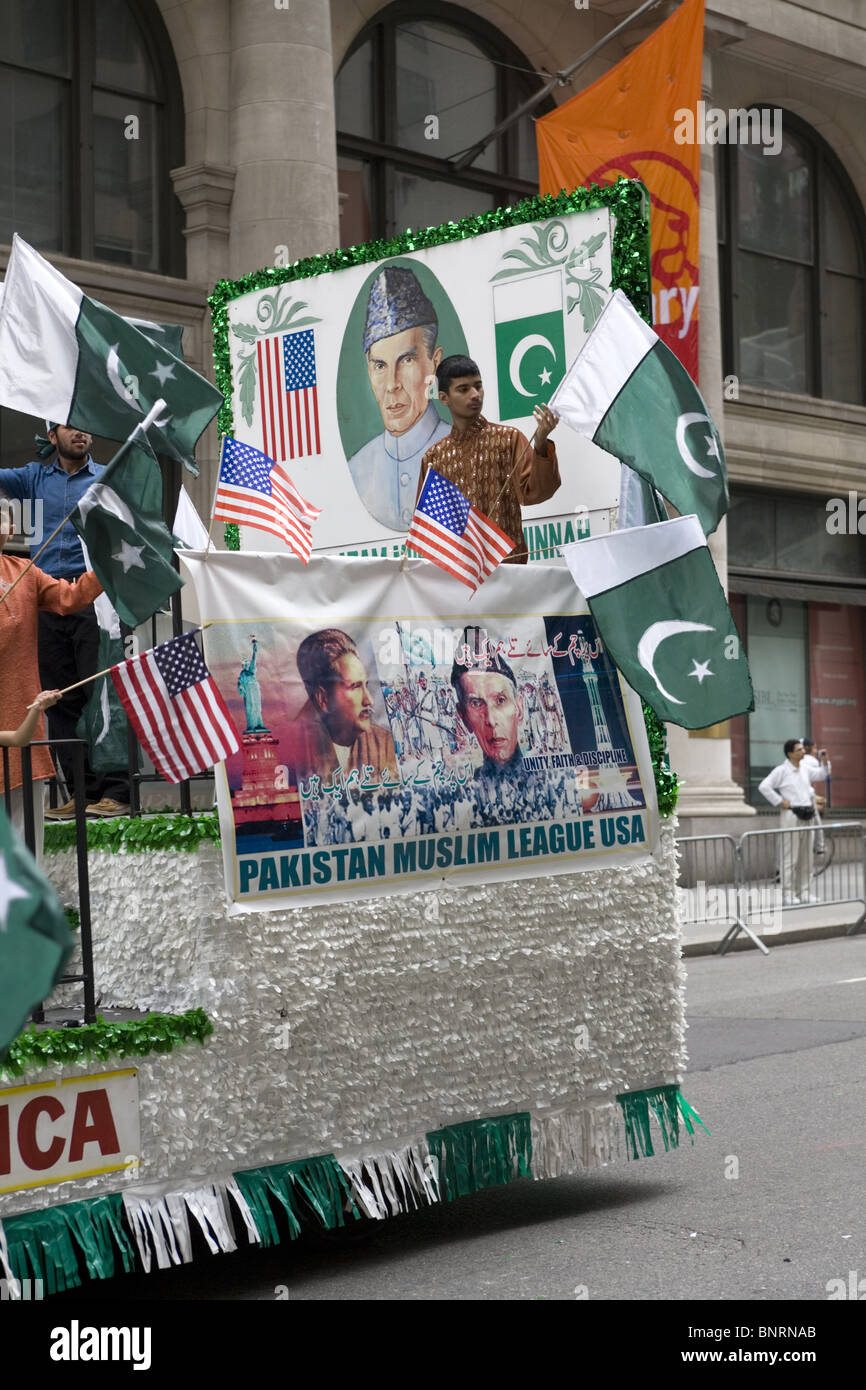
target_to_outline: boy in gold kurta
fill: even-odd
[[[419,478],[418,497],[430,467],[455,484],[472,504],[514,540],[514,548],[504,562],[527,563],[528,554],[521,521],[521,507],[547,501],[558,489],[561,483],[555,447],[548,437],[558,421],[547,405],[536,405],[534,413],[537,422],[534,450],[518,428],[490,422],[480,414],[485,394],[478,366],[468,357],[454,355],[444,360],[438,368],[439,399],[448,407],[452,417],[452,432],[428,450],[423,459]]]

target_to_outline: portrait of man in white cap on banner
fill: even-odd
[[[420,464],[427,449],[450,432],[450,423],[443,420],[430,396],[431,387],[435,398],[435,373],[444,352],[438,342],[439,316],[412,269],[393,264],[382,268],[369,289],[362,344],[369,382],[385,428],[350,457],[347,462],[357,491],[365,507],[376,520],[396,531],[407,530],[414,510]]]

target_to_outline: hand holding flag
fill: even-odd
[[[194,453],[197,440],[222,403],[222,393],[166,347],[157,344],[154,325],[141,323],[144,330],[86,295],[16,234],[7,270],[0,310],[0,404],[28,414],[75,426],[112,439],[125,440],[134,424],[145,416],[158,395],[164,397],[167,407],[155,422],[153,440],[156,452],[172,456],[197,475]]]
[[[570,427],[628,465],[672,503],[682,515],[697,514],[706,535],[714,531],[730,506],[725,460],[719,433],[695,384],[675,355],[643,320],[620,289],[615,291],[549,404]]]
[[[310,523],[318,518],[322,510],[303,498],[282,466],[262,452],[227,435],[223,440],[214,516],[228,521],[253,527],[277,536],[307,564],[312,552],[312,533]]]
[[[93,568],[118,616],[131,627],[137,626],[162,607],[183,582],[173,565],[173,541],[162,519],[162,479],[159,467],[148,446],[146,432],[165,405],[160,399],[80,500],[70,519],[88,551]]]
[[[432,561],[475,591],[514,547],[514,541],[487,517],[471,504],[458,487],[431,468],[428,472],[418,500],[406,541],[419,555]]]
[[[199,652],[194,633],[190,632],[171,639],[111,669],[112,680],[141,745],[151,759],[157,771],[169,782],[179,782],[222,761],[240,749],[240,741],[228,709]]]
[[[165,402],[159,399],[100,475],[99,480],[88,488],[72,511],[65,516],[1,597],[2,604],[68,520],[72,522],[113,609],[132,628],[152,616],[183,583],[172,564],[172,541],[162,520],[162,481],[160,471],[146,440],[146,432],[164,408]],[[135,442],[137,434],[142,433],[141,444]]]

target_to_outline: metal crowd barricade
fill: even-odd
[[[715,953],[725,954],[738,933],[742,931],[762,953],[768,954],[768,948],[755,932],[744,910],[739,845],[731,835],[682,837],[676,842],[679,853],[679,869],[678,884],[683,924],[704,925],[727,923],[729,928],[715,949]]]
[[[61,976],[57,984],[79,983],[83,985],[83,1014],[85,1023],[96,1022],[95,981],[93,961],[86,826],[85,757],[86,743],[82,740],[37,740],[21,749],[23,817],[24,840],[31,853],[36,854],[36,835],[34,811],[31,747],[45,745],[55,750],[62,745],[71,751],[74,766],[75,806],[79,931],[82,964],[81,973]],[[9,768],[8,747],[2,748],[6,811],[11,815],[11,792],[9,786]],[[31,1014],[36,1023],[44,1022],[44,1010],[40,1004]]]
[[[684,925],[729,924],[715,951],[724,955],[741,931],[766,955],[768,946],[759,938],[780,931],[785,914],[797,910],[854,904],[862,909],[857,919],[848,926],[847,935],[855,933],[866,921],[866,835],[861,822],[832,822],[823,824],[823,854],[817,858],[813,853],[819,831],[808,824],[788,830],[774,829],[745,832],[738,841],[726,834],[678,839],[680,908]],[[807,891],[795,894],[796,882],[783,882],[783,867],[788,878],[796,871],[799,844],[807,845]],[[783,850],[789,861],[782,863]]]
[[[745,832],[740,839],[741,882],[746,893],[766,896],[773,890],[781,913],[808,907],[817,908],[847,904],[859,904],[862,909],[858,918],[847,929],[850,936],[866,921],[866,838],[862,822],[823,822],[819,830],[808,823],[792,829],[776,829]],[[801,852],[807,855],[808,891],[798,894],[797,861]],[[823,832],[824,851],[820,859],[813,854],[819,832]],[[783,876],[783,856],[789,860],[788,874]]]

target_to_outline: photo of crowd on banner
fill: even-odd
[[[222,654],[211,668],[241,734],[242,750],[226,763],[239,852],[250,853],[278,847],[323,847],[553,821],[566,822],[605,811],[644,807],[645,802],[617,673],[588,614],[570,617],[483,619],[461,628],[420,626],[407,622],[349,623],[344,627],[299,631],[295,624],[261,622],[253,635],[230,623],[221,630]]]

